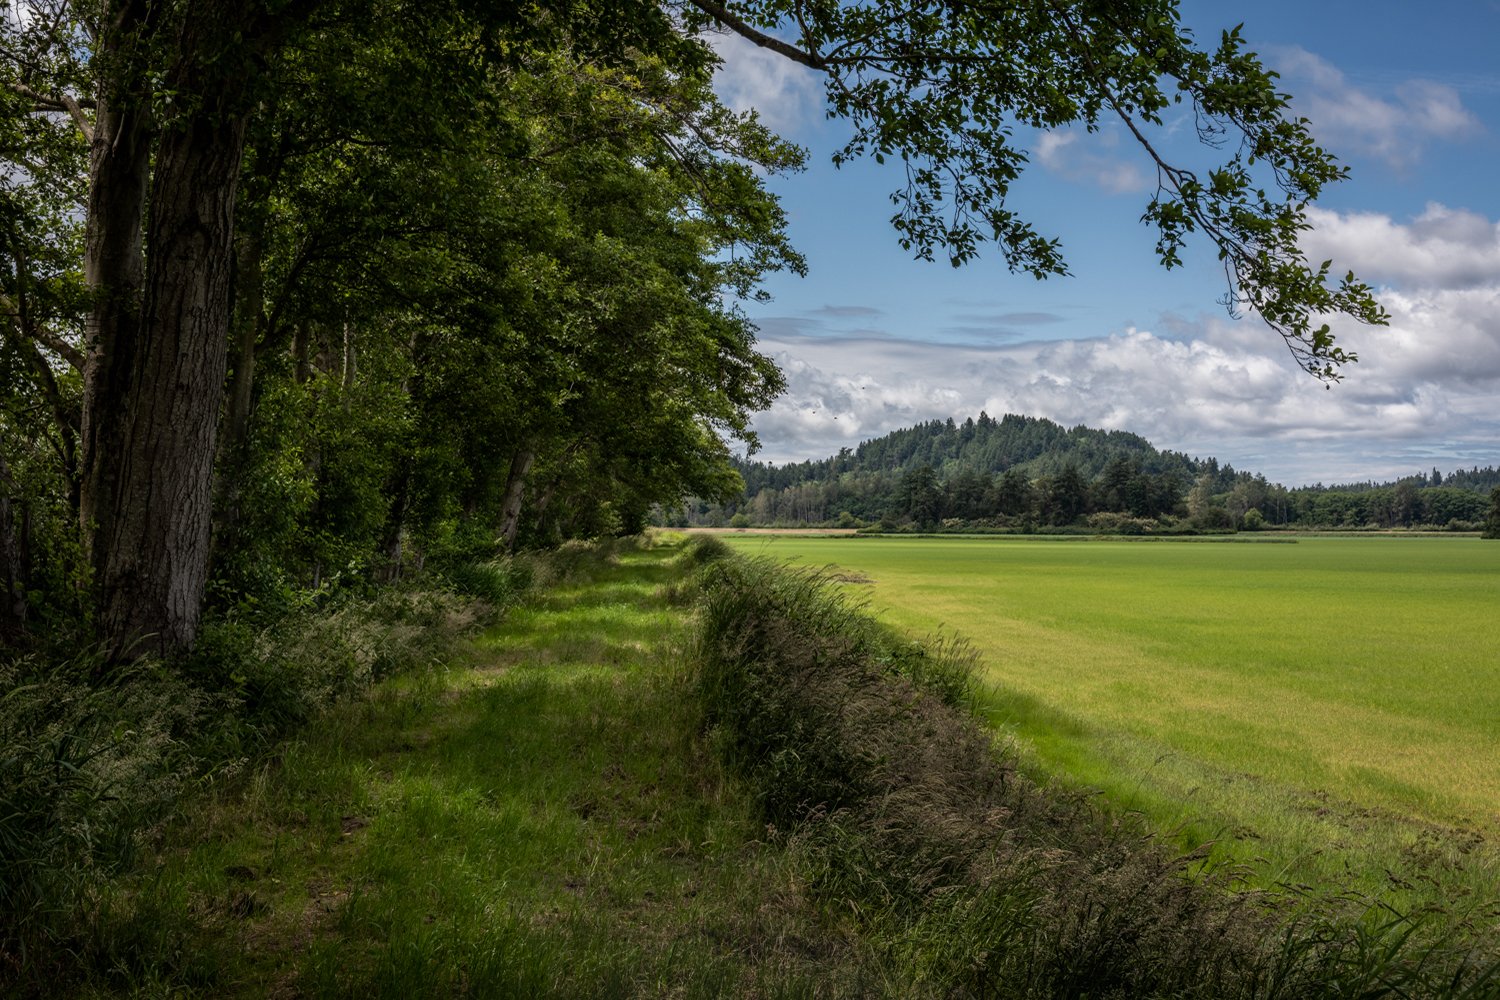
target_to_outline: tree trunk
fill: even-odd
[[[387,561],[383,576],[384,582],[395,582],[401,579],[403,566],[405,518],[410,501],[411,473],[406,461],[402,461],[389,488],[391,504],[388,510],[382,545]]]
[[[295,384],[302,386],[306,385],[311,377],[312,366],[310,359],[310,336],[306,322],[298,322],[294,328],[292,344],[293,366],[293,375]]]
[[[81,418],[81,475],[79,513],[86,555],[97,567],[106,555],[98,546],[95,531],[110,511],[109,498],[118,492],[118,466],[110,459],[125,431],[122,394],[137,337],[144,276],[142,225],[151,154],[150,91],[144,82],[133,88],[130,81],[100,87],[90,162],[90,181],[85,232],[85,280],[93,295],[85,342],[85,396]],[[146,31],[146,4],[126,2],[109,11],[106,31],[100,43],[100,59],[124,60],[133,40]]]
[[[556,495],[562,481],[562,475],[554,476],[533,504],[532,519],[537,531],[540,532],[544,528],[546,515],[552,501]]]
[[[228,547],[234,547],[241,518],[241,499],[253,403],[258,346],[265,327],[263,256],[263,232],[257,227],[246,233],[242,228],[235,241],[234,299],[231,309],[230,375],[226,391],[223,420],[215,466],[211,565],[216,565]]]
[[[247,438],[253,398],[257,347],[265,326],[264,304],[263,234],[252,226],[253,231],[241,233],[236,243],[235,316],[230,378],[227,393],[223,453],[232,459],[243,450]]]
[[[81,517],[93,570],[98,629],[116,657],[186,651],[196,638],[208,570],[213,458],[226,370],[234,203],[246,132],[244,60],[229,57],[230,47],[250,38],[251,4],[194,3],[184,10],[167,85],[184,111],[160,128],[152,161],[148,74],[139,53],[151,30],[144,5],[126,0],[117,6],[102,48],[106,64],[119,73],[102,87],[93,155],[87,238],[87,277],[97,296],[90,322],[83,433],[85,448]],[[148,176],[151,195],[143,258],[140,220]]]
[[[5,592],[0,602],[0,633],[8,634],[22,627],[27,616],[26,589],[25,551],[16,538],[13,500],[17,492],[8,465],[0,455],[0,562]]]
[[[505,490],[502,500],[501,533],[504,548],[507,552],[512,550],[518,533],[526,479],[535,460],[535,452],[528,448],[516,453],[513,457]]]

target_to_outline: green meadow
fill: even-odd
[[[1114,806],[1142,810],[1185,842],[1222,841],[1233,858],[1258,861],[1254,881],[1328,884],[1370,893],[1423,896],[1433,884],[1445,899],[1479,893],[1495,898],[1496,858],[1482,843],[1500,833],[1500,544],[1462,537],[1370,537],[1178,542],[1013,538],[778,537],[729,537],[740,550],[810,566],[829,565],[884,620],[914,634],[958,634],[979,647],[991,687],[983,707],[1034,767],[1062,781],[1101,789]]]

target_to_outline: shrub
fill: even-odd
[[[678,558],[687,567],[702,567],[729,557],[733,551],[728,544],[719,538],[709,535],[696,535],[687,542]]]
[[[459,594],[478,598],[497,606],[509,604],[520,594],[530,588],[532,568],[526,561],[503,557],[494,560],[461,562],[449,568],[442,574],[450,588]]]
[[[1090,528],[1097,532],[1118,535],[1139,535],[1153,532],[1159,525],[1154,519],[1138,518],[1128,514],[1115,512],[1100,512],[1089,516],[1087,520]]]
[[[197,689],[152,662],[141,662],[128,670],[111,672],[107,685],[94,680],[103,656],[88,652],[65,661],[49,663],[27,656],[0,664],[0,792],[0,945],[43,930],[53,919],[68,912],[80,895],[131,858],[137,831],[155,819],[206,766],[197,753],[207,743],[203,735],[234,709],[232,698]],[[239,761],[221,758],[217,769],[232,769]]]

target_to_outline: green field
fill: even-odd
[[[958,633],[978,646],[994,688],[986,703],[998,728],[1013,733],[1024,756],[1064,780],[1099,788],[1121,807],[1140,808],[1187,840],[1236,838],[1239,856],[1271,858],[1269,878],[1317,879],[1382,892],[1386,861],[1426,879],[1482,890],[1496,883],[1494,852],[1476,845],[1500,833],[1500,544],[1461,537],[1298,538],[1292,544],[952,538],[728,537],[739,549],[811,566],[836,565],[881,618],[915,634]]]

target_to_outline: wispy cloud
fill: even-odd
[[[1387,96],[1378,96],[1353,84],[1336,66],[1304,48],[1294,46],[1268,50],[1269,58],[1295,96],[1292,111],[1308,118],[1321,140],[1337,150],[1352,150],[1377,157],[1396,169],[1407,168],[1419,159],[1423,142],[1433,139],[1461,139],[1480,133],[1484,127],[1465,106],[1454,87],[1430,80],[1412,79],[1397,83]]]
[[[709,33],[703,37],[724,62],[713,79],[715,91],[729,107],[742,112],[757,110],[763,123],[776,132],[793,132],[819,117],[823,101],[822,80],[816,72],[789,59],[761,48],[732,33]]]
[[[1118,194],[1142,192],[1148,188],[1149,180],[1143,168],[1119,155],[1120,137],[1112,128],[1094,134],[1072,129],[1062,129],[1040,134],[1032,151],[1033,158],[1046,169],[1069,179],[1097,186],[1108,192]]]

